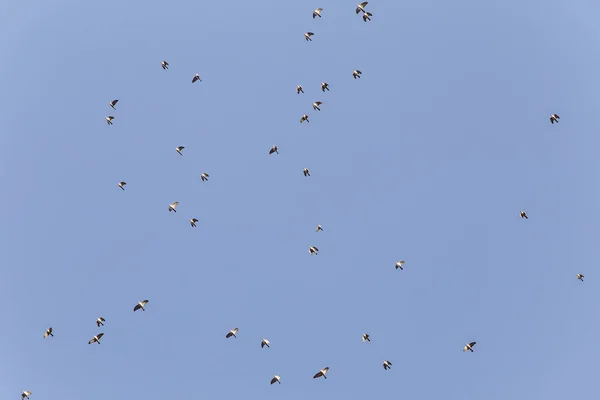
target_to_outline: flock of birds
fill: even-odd
[[[356,14],[362,13],[362,18],[365,22],[370,21],[373,14],[365,9],[369,2],[365,1],[356,6]],[[140,310],[144,311],[150,300],[143,300],[134,305],[133,312]],[[316,379],[322,377],[326,380],[329,367],[323,367],[312,377]],[[474,352],[474,347],[477,341],[466,342],[463,348],[463,352]],[[101,332],[92,337],[87,344],[101,343],[100,340],[105,334]],[[237,338],[239,328],[236,327],[228,332],[224,337],[228,339],[232,337]],[[176,201],[168,205],[169,212],[176,212],[180,201]],[[322,18],[323,8],[318,8],[314,10],[312,16],[314,20],[317,17]],[[43,335],[44,339],[50,337],[54,337],[53,328],[49,327]],[[319,249],[315,246],[309,246],[308,251],[310,255],[318,255]],[[105,325],[106,320],[102,317],[97,317],[96,324],[98,328]],[[313,110],[321,111],[320,106],[324,103],[320,101],[312,102]],[[401,260],[396,262],[395,266],[396,270],[403,270],[405,260]],[[393,364],[388,360],[383,360],[383,366],[384,370],[390,370]],[[32,392],[28,390],[24,390],[21,395],[22,400],[29,399]],[[265,347],[270,348],[270,341],[264,337],[260,344],[262,349]],[[553,124],[559,122],[560,117],[556,114],[552,114],[549,121]],[[353,78],[357,79],[361,78],[362,73],[359,69],[352,71]],[[321,91],[325,92],[330,90],[328,82],[321,82]],[[269,384],[277,383],[281,384],[281,377],[275,374]],[[116,106],[120,100],[116,99],[109,102],[109,106],[116,111]],[[364,333],[362,336],[362,342],[370,342],[371,340],[369,333]],[[276,145],[271,147],[268,154],[280,154]],[[192,79],[192,83],[203,82],[197,72]],[[302,115],[299,123],[310,122],[307,113]],[[306,32],[304,35],[306,41],[312,41],[313,32]],[[113,125],[114,116],[110,115],[105,118],[108,125]],[[179,155],[183,156],[184,146],[179,146],[174,149]],[[116,185],[124,191],[127,184],[125,181],[120,181]],[[161,65],[163,70],[169,70],[169,63],[162,60]],[[209,173],[202,173],[200,177],[203,182],[208,181]],[[192,227],[196,227],[198,219],[192,217],[189,221]],[[519,216],[523,219],[529,218],[525,210],[521,210]],[[296,87],[297,94],[305,93],[301,84]],[[304,168],[303,173],[305,177],[310,177],[310,172],[308,168]],[[577,272],[577,279],[583,282],[584,275]],[[316,232],[324,231],[321,225],[317,225]]]

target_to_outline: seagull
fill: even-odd
[[[96,343],[100,344],[100,339],[103,337],[104,333],[100,333],[96,335],[87,343],[90,344],[97,342]]]
[[[303,88],[301,85],[298,85],[296,89],[297,90],[297,94],[300,94],[301,92],[304,93]]]
[[[312,36],[315,34],[311,32],[306,32],[305,34],[304,32],[304,36],[307,42],[308,41],[312,41],[311,36]]]
[[[264,338],[263,337],[261,344],[261,348],[264,348],[264,346],[268,346],[266,347],[270,348],[270,341]]]
[[[278,147],[276,146],[272,146],[271,150],[270,148],[269,154],[271,154],[275,153],[279,154],[278,151]]]
[[[318,8],[313,11],[313,19],[317,16],[321,18],[321,15],[320,14],[323,10],[323,8]]]
[[[25,390],[22,393],[22,399],[26,398],[29,399],[29,397],[32,393],[32,392]]]
[[[112,108],[116,110],[115,106],[118,102],[120,100],[116,99],[112,101],[109,104]]]
[[[310,173],[308,168],[304,168],[303,172],[305,177],[308,176],[310,176]]]
[[[384,369],[386,370],[391,369],[392,363],[386,360],[384,360],[383,365]]]
[[[126,186],[126,182],[122,181],[118,183],[118,187],[119,187],[123,190],[125,190],[124,186]]]
[[[582,274],[577,273],[577,279],[582,281],[583,282],[584,275]]]
[[[329,369],[329,367],[326,367],[322,369],[312,377],[314,378],[318,378],[322,376],[325,379],[327,379],[326,375]]]
[[[326,89],[328,91],[329,91],[329,87],[328,83],[324,82],[321,83],[321,88],[324,93]]]
[[[463,347],[463,352],[469,351],[473,352],[473,348],[476,343],[475,341],[473,342],[472,342],[465,344],[464,349]]]
[[[557,121],[561,118],[556,114],[552,114],[550,117],[550,121],[553,125],[556,121],[557,124],[559,121]]]
[[[368,2],[365,1],[357,5],[356,11],[356,15],[357,14],[362,11],[363,13],[365,12],[364,7],[366,7],[368,3]]]
[[[202,81],[200,78],[199,74],[196,73],[193,79],[192,78],[192,83],[195,83],[197,81],[203,82]]]
[[[169,212],[172,212],[170,211],[176,212],[176,207],[178,206],[179,202],[177,201],[172,203],[169,206]]]
[[[307,114],[303,114],[300,120],[300,124],[301,123],[305,122],[303,121],[310,122],[308,118],[308,115]]]
[[[520,217],[523,218],[528,219],[528,217],[525,211],[520,211]]]
[[[201,176],[202,181],[208,181],[209,176],[210,175],[206,173],[202,173]]]
[[[271,385],[275,383],[276,382],[280,384],[281,383],[280,380],[280,376],[276,375],[274,375],[274,376],[271,380],[271,382],[270,380]]]
[[[364,22],[367,22],[367,20],[371,20],[372,13],[368,12],[363,12],[363,16],[362,17]]]
[[[46,337],[51,336],[53,337],[54,336],[52,332],[53,332],[53,328],[51,327],[47,329],[44,335],[44,338],[48,338]]]
[[[321,101],[316,101],[318,102],[314,102],[313,105],[312,104],[314,110],[316,110],[321,111],[319,107],[322,103]]]
[[[403,270],[403,264],[406,262],[403,260],[399,261],[398,261],[395,266],[396,269],[399,269]]]
[[[133,310],[134,312],[140,309],[142,309],[142,311],[145,311],[145,305],[150,301],[148,300],[144,300],[142,301],[137,303]]]
[[[310,246],[309,249],[309,254],[314,255],[318,255],[318,251],[319,251],[317,247],[313,246]]]
[[[98,319],[97,317],[96,323],[98,327],[103,326],[104,326],[105,319],[103,317],[99,317]]]
[[[354,79],[360,78],[362,73],[360,70],[355,70],[354,69],[353,74]]]
[[[196,226],[197,221],[198,223],[198,219],[194,218],[190,219],[190,222],[191,226],[195,228]]]
[[[236,338],[238,337],[236,335],[239,329],[237,328],[235,328],[231,330],[226,334],[226,338],[230,338],[232,336]]]
[[[113,121],[114,117],[115,116],[107,116],[106,119],[107,124],[109,125],[113,125],[112,119]]]
[[[366,333],[362,335],[362,341],[365,342],[369,341],[370,343],[370,335],[367,333]]]
[[[163,70],[167,70],[169,65],[167,61],[163,61],[162,60],[161,65],[163,69]]]
[[[185,148],[184,146],[179,146],[175,149],[181,156],[182,154],[182,150],[186,149]]]
[[[323,229],[321,225],[317,225],[316,230],[316,232],[323,231]]]

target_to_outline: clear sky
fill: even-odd
[[[31,400],[213,398],[268,399],[521,399],[595,399],[600,336],[598,274],[598,140],[600,7],[594,0],[485,2],[473,0],[370,1],[367,7],[374,16],[367,24],[354,12],[357,0],[283,1],[76,1],[6,0],[0,4],[1,169],[0,390],[3,399],[18,400],[22,389],[33,391]],[[324,366],[330,367],[327,380],[311,378]],[[87,345],[89,338],[103,331],[102,345]],[[474,354],[461,352],[467,341],[477,341]],[[135,303],[150,299],[145,311],[132,312]],[[225,333],[238,326],[238,338],[225,339]],[[167,212],[169,203],[180,201],[176,214]],[[322,18],[312,19],[312,9],[323,7]],[[263,336],[271,341],[271,349],[259,348]],[[268,384],[274,373],[281,376],[281,385]],[[94,325],[99,315],[107,319],[104,328]],[[372,335],[370,344],[360,341],[364,331]],[[406,260],[403,271],[393,268],[397,260]],[[560,114],[560,123],[550,124],[551,113]],[[316,257],[307,252],[312,244],[321,250]],[[307,30],[315,33],[312,43],[302,37]],[[390,371],[382,369],[383,359],[394,363]],[[320,91],[321,81],[329,82],[330,92]],[[115,115],[114,126],[107,126],[105,116]],[[362,79],[352,79],[354,68],[362,71]],[[50,325],[55,337],[41,338]],[[194,217],[200,221],[194,230],[187,221]],[[322,100],[321,113],[310,104]],[[311,123],[298,122],[306,111]],[[281,154],[267,155],[274,144]],[[107,103],[120,99],[114,112]],[[190,83],[196,72],[203,82]],[[530,219],[518,218],[524,208]],[[182,157],[174,150],[185,145]],[[125,192],[116,186],[126,180]]]

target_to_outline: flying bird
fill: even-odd
[[[144,300],[142,301],[137,303],[134,308],[133,310],[134,312],[140,309],[142,309],[142,311],[145,311],[145,305],[150,301],[148,300]]]
[[[32,393],[32,392],[25,390],[22,393],[22,399],[26,399],[25,398],[29,399],[29,397]]]
[[[386,370],[391,369],[392,363],[390,361],[384,360],[383,364],[383,368]]]
[[[364,22],[366,22],[371,20],[372,13],[368,12],[364,12],[362,17]]]
[[[463,352],[469,351],[474,352],[473,349],[473,348],[476,343],[475,340],[474,342],[466,343],[463,349]]]
[[[520,211],[520,217],[523,218],[528,219],[527,213],[524,211]]]
[[[550,121],[553,125],[556,121],[557,124],[559,121],[557,121],[561,118],[556,114],[552,114],[550,117]]]
[[[300,124],[301,123],[305,122],[303,121],[310,122],[308,118],[308,115],[307,114],[303,114],[300,120]]]
[[[317,101],[312,104],[314,110],[316,110],[320,111],[322,110],[318,107],[323,103],[321,101]]]
[[[166,61],[163,61],[162,60],[161,65],[163,69],[163,70],[167,70],[169,65],[170,64]]]
[[[328,92],[329,90],[329,84],[325,82],[322,82],[321,84],[321,88],[324,93],[326,89]]]
[[[366,333],[362,335],[362,341],[365,342],[370,341],[368,342],[372,341],[370,339],[370,335],[367,333]]]
[[[318,255],[318,251],[319,251],[317,247],[313,246],[310,246],[308,251],[309,251],[310,256],[311,255]]]
[[[361,76],[359,76],[363,73],[359,70],[355,70],[354,69],[353,74],[354,79],[361,78]]]
[[[206,173],[202,173],[201,176],[202,181],[208,181],[209,176],[210,175]]]
[[[107,124],[109,125],[113,125],[112,119],[113,121],[114,117],[115,116],[107,116],[106,119]]]
[[[313,32],[307,32],[303,34],[305,35],[304,36],[306,40],[307,41],[312,41],[311,36],[315,35],[314,34]]]
[[[316,232],[323,231],[323,229],[321,225],[317,225],[316,230]]]
[[[584,275],[582,274],[577,273],[577,279],[582,281],[583,282]]]
[[[103,317],[99,317],[98,319],[97,317],[96,323],[98,327],[103,326],[104,326],[105,319]]]
[[[301,85],[298,85],[296,89],[297,90],[297,94],[300,94],[301,92],[304,93],[303,88]]]
[[[304,168],[303,171],[304,176],[307,177],[305,176],[310,176],[310,173],[308,168]]]
[[[198,73],[197,72],[192,80],[192,83],[196,83],[194,82],[198,81],[202,82]]]
[[[119,187],[123,190],[125,190],[126,182],[122,181],[118,183],[118,187]]]
[[[116,99],[112,101],[109,104],[112,108],[116,110],[115,106],[118,102],[120,100]]]
[[[279,154],[278,151],[278,147],[276,146],[272,146],[271,150],[270,148],[269,154],[271,154],[275,153]]]
[[[47,329],[44,335],[44,338],[48,338],[46,337],[51,336],[53,337],[54,336],[52,332],[53,332],[53,328],[51,327]]]
[[[264,348],[264,346],[268,346],[266,347],[270,348],[270,341],[264,338],[263,337],[261,344],[261,348]]]
[[[368,2],[365,1],[357,5],[356,11],[356,15],[357,14],[362,11],[364,14],[365,10],[364,7],[366,7],[368,3]]]
[[[327,379],[327,377],[326,375],[329,369],[329,367],[326,367],[322,369],[312,377],[314,378],[318,378],[322,376],[325,379]]]
[[[190,219],[190,222],[191,226],[195,228],[196,226],[197,221],[198,223],[198,219],[194,218]]]
[[[176,152],[180,154],[181,156],[182,154],[182,150],[186,149],[185,148],[184,146],[179,146],[175,149],[176,151]]]
[[[178,206],[179,202],[177,201],[172,203],[169,206],[169,212],[172,212],[170,211],[176,212],[176,207]]]
[[[100,339],[103,337],[104,333],[100,333],[96,335],[87,343],[89,344],[96,343],[100,344]]]
[[[275,383],[276,382],[280,384],[281,383],[280,380],[280,376],[276,375],[274,375],[274,376],[271,380],[271,382],[270,380],[271,385]]]
[[[226,338],[229,338],[233,336],[233,337],[237,338],[237,336],[236,335],[239,329],[237,328],[235,328],[231,330],[226,334]]]
[[[403,264],[406,262],[403,260],[399,261],[398,261],[395,266],[396,269],[399,269],[403,270]]]
[[[321,13],[323,10],[323,8],[318,8],[313,11],[313,16],[312,14],[313,19],[317,16],[321,18]]]

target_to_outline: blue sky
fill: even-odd
[[[32,400],[193,398],[360,399],[387,396],[417,399],[590,399],[595,395],[596,360],[600,357],[597,278],[599,203],[597,180],[599,53],[596,1],[517,1],[489,4],[475,0],[371,1],[372,22],[366,24],[354,11],[356,1],[231,1],[33,1],[0,3],[2,42],[0,117],[2,243],[0,387],[3,397],[16,400],[24,388],[33,392]],[[324,366],[330,367],[327,381],[311,379]],[[461,352],[464,342],[477,340],[474,354]],[[148,298],[147,312],[132,312],[134,304]],[[100,346],[86,344],[98,332],[106,333]],[[225,339],[226,332],[239,326],[238,339]],[[315,7],[324,7],[322,19],[311,19]],[[41,339],[47,327],[53,326],[55,338]],[[281,375],[282,385],[268,385],[273,374]],[[548,122],[551,112],[562,116],[559,125]],[[312,111],[311,102],[322,100],[322,112]],[[259,348],[263,336],[271,340],[271,349]],[[310,244],[320,248],[318,257],[307,254]],[[107,324],[99,330],[93,321],[101,315]],[[166,211],[173,201],[181,202],[176,213]],[[407,260],[403,271],[393,269],[399,259]],[[384,358],[394,363],[390,372],[382,369]],[[360,80],[351,79],[354,68],[364,72]],[[315,32],[312,43],[303,39],[305,31]],[[330,83],[330,92],[320,92],[321,81]],[[363,332],[371,334],[372,343],[361,343]],[[311,118],[307,125],[298,122],[305,111]],[[267,155],[272,145],[278,145],[280,155]],[[115,115],[114,126],[105,124],[106,115]],[[519,210],[526,209],[530,220],[519,219]],[[210,174],[209,182],[200,182],[202,171]],[[168,71],[161,70],[162,59],[171,63]],[[115,185],[122,180],[128,183],[124,192]],[[190,83],[196,72],[204,82]],[[173,149],[185,145],[183,158]],[[119,98],[115,112],[107,104]],[[187,220],[200,219],[195,230]],[[295,94],[300,83],[306,94]]]

